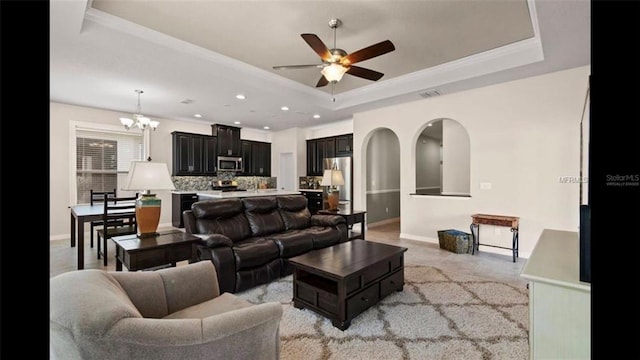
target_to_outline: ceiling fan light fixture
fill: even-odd
[[[340,81],[345,73],[349,70],[348,68],[336,63],[333,63],[328,66],[324,67],[321,71],[322,75],[330,82],[335,83]]]

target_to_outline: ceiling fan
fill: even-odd
[[[345,50],[336,47],[336,28],[342,24],[341,19],[331,19],[328,26],[334,30],[334,45],[332,49],[329,49],[316,34],[301,34],[301,36],[307,43],[320,57],[322,61],[322,64],[299,65],[292,65],[272,66],[275,70],[284,69],[320,68],[322,75],[315,87],[323,87],[330,83],[334,84],[341,80],[345,73],[362,78],[375,81],[379,80],[384,74],[373,70],[353,65],[353,64],[379,56],[395,50],[395,47],[391,41],[386,40],[348,54]]]

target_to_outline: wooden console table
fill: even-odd
[[[519,225],[519,217],[498,215],[480,214],[475,214],[471,216],[472,218],[472,223],[470,227],[473,240],[472,249],[472,254],[475,254],[476,248],[479,252],[479,245],[488,246],[512,250],[513,256],[513,262],[516,262],[518,255],[518,247],[519,243],[518,239]],[[511,248],[493,245],[480,244],[479,239],[479,225],[481,224],[510,227],[513,234]]]

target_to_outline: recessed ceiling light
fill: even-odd
[[[246,96],[243,94],[238,94],[237,93],[236,98],[242,100],[246,99]]]
[[[201,118],[203,116],[200,114],[194,114],[193,116],[197,118]]]
[[[426,126],[430,127],[434,124],[430,123]]]
[[[290,109],[286,106],[282,106],[281,109],[283,111],[287,111]]]
[[[320,115],[319,114],[315,114],[314,113],[313,118],[318,119],[320,118]]]
[[[241,122],[239,121],[234,121],[234,124],[241,124]]]
[[[270,128],[271,127],[267,126],[262,127],[267,130],[270,129]]]

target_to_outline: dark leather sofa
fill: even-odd
[[[183,218],[186,232],[200,237],[202,241],[197,246],[198,260],[211,260],[217,269],[220,291],[234,293],[269,282],[292,273],[292,269],[287,259],[317,249],[323,248],[346,241],[348,232],[344,218],[337,215],[311,215],[307,207],[307,198],[302,195],[286,195],[284,196],[270,196],[205,200],[192,204],[191,210],[183,211]]]

